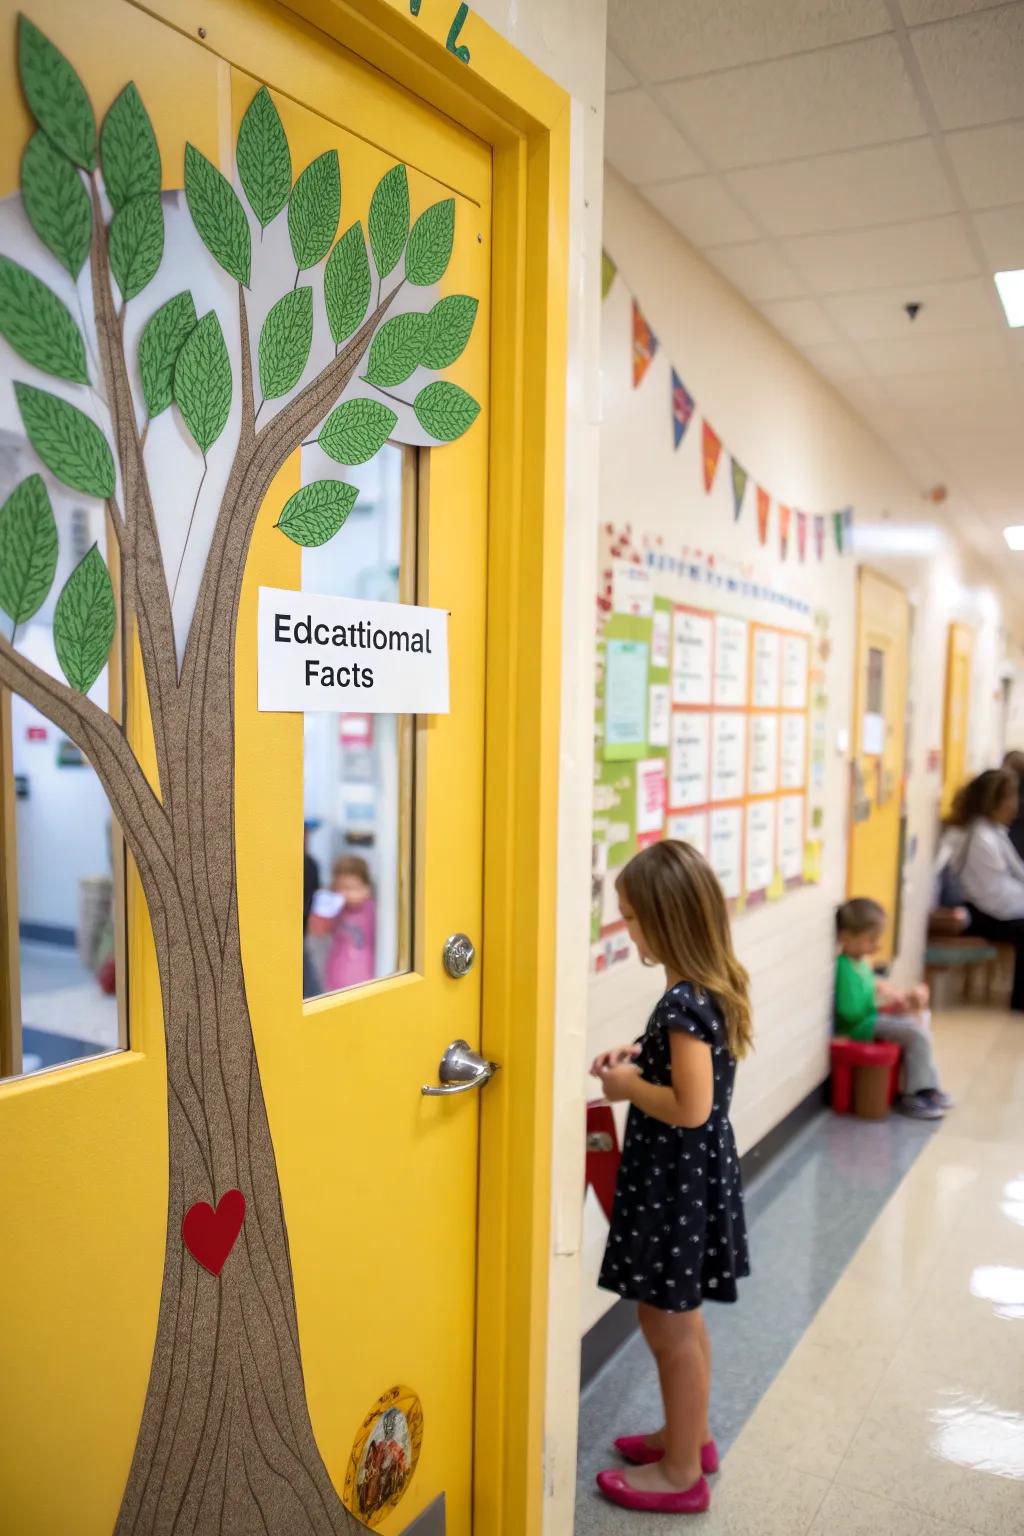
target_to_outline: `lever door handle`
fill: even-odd
[[[450,1045],[439,1065],[439,1085],[424,1085],[421,1090],[423,1096],[448,1096],[467,1092],[483,1086],[499,1068],[497,1063],[487,1060],[472,1049],[465,1040],[457,1040]]]

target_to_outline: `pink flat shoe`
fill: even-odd
[[[627,1482],[625,1472],[619,1469],[610,1469],[597,1474],[597,1484],[603,1495],[618,1506],[635,1511],[682,1514],[701,1513],[709,1510],[711,1498],[709,1485],[703,1475],[690,1489],[667,1493],[655,1493],[635,1489]]]
[[[614,1443],[615,1448],[623,1458],[633,1465],[640,1466],[653,1464],[661,1460],[664,1454],[662,1450],[650,1447],[646,1443],[646,1437],[641,1435],[619,1437]],[[701,1458],[702,1470],[705,1476],[711,1476],[719,1472],[720,1462],[715,1440],[710,1440],[701,1448]]]

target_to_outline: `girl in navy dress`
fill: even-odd
[[[615,1447],[632,1467],[601,1472],[597,1483],[609,1500],[630,1509],[693,1514],[708,1509],[711,1492],[705,1476],[718,1470],[717,1452],[708,1427],[710,1346],[701,1310],[703,1300],[736,1301],[737,1279],[749,1273],[739,1162],[729,1116],[737,1060],[746,1055],[752,1036],[747,974],[734,955],[725,900],[713,871],[696,850],[684,843],[663,840],[638,855],[623,870],[617,885],[621,913],[644,964],[664,966],[667,987],[638,1043],[600,1054],[591,1067],[610,1102],[629,1101],[630,1109],[600,1285],[639,1304],[640,1324],[658,1369],[665,1414],[664,1427],[655,1433],[625,1435]]]

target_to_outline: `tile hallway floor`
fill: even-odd
[[[945,1083],[960,1105],[935,1134],[928,1135],[866,1237],[763,1396],[746,1375],[747,1398],[732,1415],[746,1420],[727,1455],[708,1516],[657,1520],[658,1528],[688,1526],[712,1536],[1019,1536],[1024,1530],[1024,1020],[996,1012],[959,1011],[936,1020],[937,1049]],[[616,1510],[581,1487],[576,1536],[634,1536],[645,1517]],[[797,1271],[814,1270],[818,1220],[790,1250]],[[621,1404],[630,1384],[618,1379],[619,1361],[610,1366],[603,1396]],[[719,1374],[719,1388],[742,1388],[745,1376],[734,1368]],[[581,1431],[599,1428],[585,1406]],[[780,1317],[789,1304],[780,1275]],[[629,1368],[640,1379],[640,1356]],[[842,1212],[841,1190],[832,1206]]]

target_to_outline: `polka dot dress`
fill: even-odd
[[[661,998],[639,1043],[643,1051],[637,1063],[646,1082],[661,1086],[671,1085],[670,1031],[681,1028],[711,1046],[714,1089],[712,1117],[700,1128],[671,1127],[632,1106],[629,1113],[608,1241],[599,1284],[621,1296],[673,1313],[697,1309],[705,1299],[733,1303],[737,1298],[737,1279],[750,1274],[738,1155],[729,1117],[736,1065],[728,1050],[724,1022],[716,1003],[697,988],[681,982]]]

